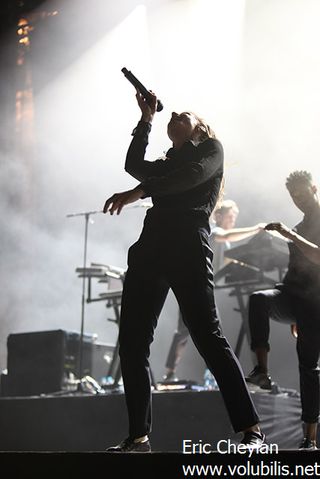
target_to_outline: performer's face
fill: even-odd
[[[167,130],[169,138],[175,143],[177,141],[181,142],[182,141],[186,141],[192,139],[194,134],[195,129],[198,125],[198,121],[195,116],[191,113],[187,112],[183,112],[179,114],[173,111],[171,118],[168,124]]]
[[[308,213],[318,202],[317,194],[317,190],[315,186],[308,183],[302,183],[289,190],[290,195],[295,205],[304,213]]]
[[[216,214],[217,218],[216,219],[218,226],[226,230],[234,228],[238,214],[238,213],[231,208],[230,209],[226,211],[222,214]]]

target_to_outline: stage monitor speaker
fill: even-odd
[[[8,372],[7,393],[10,396],[26,396],[43,394],[56,392],[64,389],[66,381],[72,373],[77,379],[78,375],[78,366],[80,334],[73,332],[69,332],[62,330],[54,330],[50,331],[45,331],[11,334],[7,338],[7,368]],[[91,375],[92,357],[92,350],[96,335],[85,334],[83,337],[83,369],[82,376]]]

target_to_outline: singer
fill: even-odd
[[[223,174],[223,149],[210,127],[196,115],[190,112],[173,113],[167,127],[167,132],[172,143],[165,160],[145,161],[145,154],[152,122],[156,110],[157,98],[152,93],[152,101],[147,102],[137,90],[137,101],[142,113],[141,119],[133,132],[133,137],[127,153],[125,170],[140,182],[135,189],[113,195],[105,202],[104,213],[120,213],[123,206],[141,198],[152,197],[153,207],[147,211],[142,232],[138,241],[129,248],[127,270],[123,290],[119,337],[121,367],[129,419],[129,435],[119,445],[107,448],[108,452],[149,452],[151,447],[148,435],[151,430],[151,390],[148,358],[155,328],[169,289],[175,294],[185,323],[196,346],[218,383],[232,424],[235,432],[245,432],[241,443],[250,448],[258,449],[262,446],[265,436],[260,430],[257,413],[251,400],[241,368],[228,342],[222,333],[215,304],[212,264],[212,251],[208,243],[209,227],[209,217],[218,200]]]

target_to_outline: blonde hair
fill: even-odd
[[[234,201],[230,199],[226,199],[228,200],[223,200],[219,205],[214,211],[215,214],[219,214],[222,215],[224,214],[231,209],[236,213],[238,214],[239,213],[239,209],[235,201]]]
[[[223,197],[224,199],[225,191],[225,177],[223,176],[221,180],[219,191],[217,198],[216,204],[212,212],[213,216],[215,214],[217,210],[218,210],[223,207],[222,206],[224,202]]]
[[[205,122],[205,120],[194,113],[190,111],[188,113],[194,116],[196,119],[198,123],[195,129],[194,135],[194,139],[200,142],[202,142],[209,138],[217,139],[216,138],[216,136],[214,132],[210,126]]]

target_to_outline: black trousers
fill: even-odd
[[[301,404],[302,408],[302,421],[309,423],[314,423],[318,421],[319,415],[320,400],[319,393],[319,370],[318,363],[320,351],[320,307],[280,289],[271,289],[254,292],[249,299],[249,320],[251,339],[251,347],[254,352],[258,348],[265,348],[269,351],[270,318],[280,322],[291,324],[296,323],[298,335],[296,346],[299,364]]]
[[[212,252],[208,243],[208,235],[206,230],[192,226],[173,230],[164,228],[155,232],[144,228],[139,240],[130,247],[128,255],[128,266],[123,289],[119,337],[121,367],[129,419],[129,436],[138,437],[149,433],[151,429],[151,396],[149,362],[150,346],[152,342],[157,321],[165,301],[169,288],[174,292],[185,321],[195,345],[207,364],[217,381],[235,432],[241,431],[257,423],[258,417],[246,385],[241,368],[227,340],[222,334],[217,316],[213,291]]]
[[[175,370],[181,358],[187,344],[189,336],[189,331],[183,320],[182,315],[180,309],[179,311],[178,322],[177,327],[172,340],[166,362],[166,368],[173,370]]]

